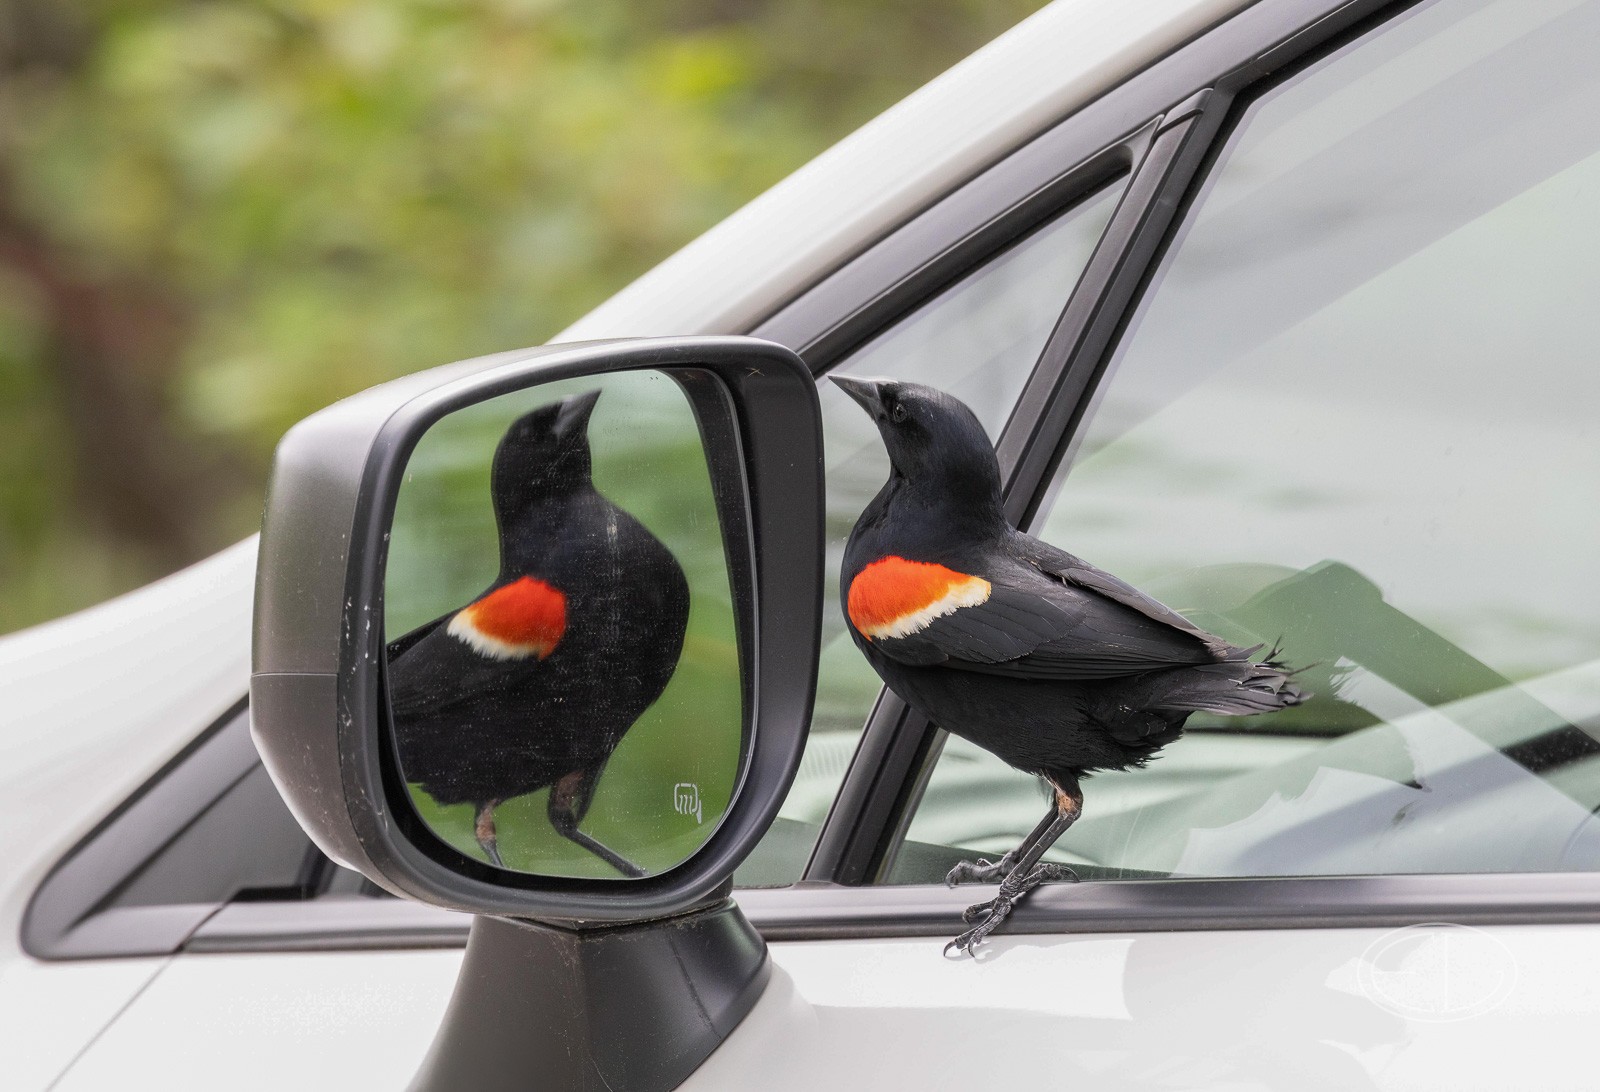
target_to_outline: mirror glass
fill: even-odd
[[[386,672],[394,753],[416,812],[439,839],[472,858],[515,871],[551,876],[622,879],[657,874],[686,860],[711,836],[731,801],[747,747],[740,653],[727,554],[701,430],[683,385],[663,372],[637,371],[553,382],[496,397],[450,414],[428,429],[409,460],[397,499],[386,572],[385,603]]]

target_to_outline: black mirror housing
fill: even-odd
[[[551,346],[462,361],[376,387],[322,410],[290,430],[279,446],[266,506],[258,569],[251,692],[252,732],[266,765],[292,811],[324,853],[399,895],[475,914],[567,922],[615,923],[665,917],[704,905],[724,893],[732,873],[769,826],[798,767],[810,716],[818,653],[822,580],[822,431],[813,378],[797,356],[781,346],[745,337],[652,339]],[[741,655],[746,750],[731,805],[705,843],[674,868],[627,882],[511,872],[468,858],[434,836],[411,808],[387,732],[384,577],[395,505],[407,460],[425,431],[447,414],[493,397],[554,381],[640,370],[662,372],[676,380],[692,406],[708,462],[728,561]]]

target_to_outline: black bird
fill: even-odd
[[[493,811],[502,801],[549,787],[548,818],[557,831],[633,878],[644,871],[579,828],[607,762],[629,728],[664,690],[679,661],[691,599],[683,570],[666,546],[632,516],[597,491],[592,483],[588,422],[600,392],[592,391],[539,407],[514,421],[498,444],[491,469],[491,495],[498,528],[500,571],[494,582],[472,602],[397,639],[388,646],[390,702],[402,773],[441,804],[473,803],[476,839],[491,863],[501,865]]]
[[[1049,783],[1055,796],[1048,813],[1021,845],[998,862],[958,863],[947,882],[1001,882],[997,896],[963,915],[974,926],[949,945],[967,954],[1004,919],[1021,896],[1043,881],[1076,878],[1063,866],[1041,863],[1042,855],[1082,812],[1081,781],[1092,772],[1140,767],[1181,733],[1185,720],[1196,710],[1240,716],[1279,709],[1307,698],[1271,653],[1263,663],[1248,659],[1257,650],[1235,647],[1115,577],[1060,549],[1015,530],[1003,515],[999,467],[988,437],[969,407],[943,392],[916,384],[835,377],[833,381],[873,416],[893,464],[888,481],[858,519],[845,549],[840,592],[852,638],[890,689],[931,721]]]

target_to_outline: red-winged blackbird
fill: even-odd
[[[1006,917],[1020,897],[1043,881],[1076,878],[1063,866],[1040,863],[1042,855],[1082,812],[1081,779],[1095,771],[1139,767],[1179,734],[1193,711],[1243,715],[1279,709],[1306,699],[1274,657],[1252,663],[1253,650],[1235,647],[1106,572],[1013,528],[1003,514],[998,463],[981,423],[961,401],[925,385],[835,377],[834,381],[873,416],[893,464],[889,480],[856,522],[844,554],[840,594],[853,639],[891,690],[933,722],[1050,783],[1055,798],[1045,817],[1019,847],[997,862],[963,862],[950,871],[948,883],[1002,881],[995,899],[969,908],[964,918],[975,926],[950,943],[968,953]]]
[[[631,515],[599,493],[593,486],[587,424],[600,392],[592,391],[537,408],[514,421],[498,444],[491,469],[491,494],[499,535],[500,572],[494,582],[471,603],[405,635],[388,647],[391,710],[402,773],[441,804],[473,803],[476,839],[490,861],[501,866],[493,812],[502,801],[549,787],[548,818],[557,831],[633,878],[644,871],[579,829],[605,766],[626,732],[663,691],[678,664],[691,600],[683,570],[668,549]]]

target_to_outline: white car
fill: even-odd
[[[1240,724],[1202,717],[1148,769],[1090,780],[1084,816],[1054,851],[1083,881],[1039,888],[971,960],[941,955],[975,893],[941,883],[955,860],[1014,846],[1042,806],[1033,781],[930,727],[880,691],[828,597],[815,713],[801,771],[770,834],[737,874],[739,904],[769,942],[774,974],[756,1006],[682,1086],[693,1089],[1065,1087],[1103,1089],[1593,1089],[1600,913],[1600,340],[1600,0],[1060,0],[912,96],[614,297],[559,339],[749,333],[795,349],[812,371],[916,378],[966,399],[996,439],[1012,518],[1242,643],[1279,642],[1319,696],[1302,708]],[[469,919],[388,895],[319,854],[286,810],[252,747],[246,711],[255,544],[249,541],[143,591],[0,641],[0,1072],[8,1089],[403,1087],[418,1070],[452,993]],[[851,524],[888,469],[870,421],[824,383],[830,581]]]

